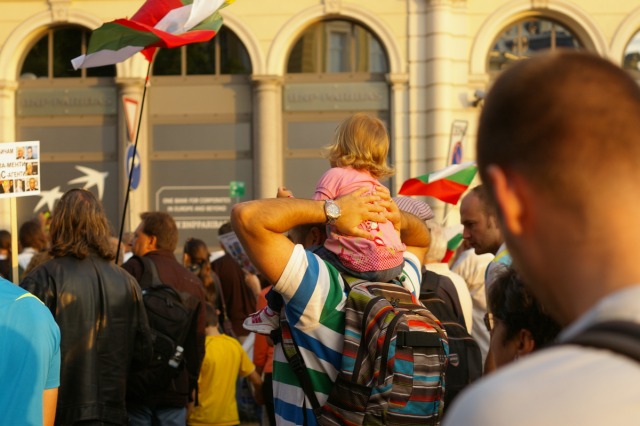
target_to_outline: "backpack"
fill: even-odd
[[[464,325],[460,323],[453,311],[451,306],[438,296],[438,290],[444,281],[449,278],[427,270],[423,275],[423,279],[421,285],[420,300],[440,321],[447,333],[449,348],[449,361],[446,371],[446,389],[444,395],[445,411],[455,398],[466,386],[482,376],[483,370],[482,355],[478,344],[468,332]]]
[[[621,320],[613,320],[595,324],[570,339],[558,344],[575,344],[583,346],[610,350],[614,352],[640,362],[640,324],[634,322]]]
[[[349,277],[344,277],[348,293],[345,309],[345,326],[341,368],[325,405],[321,408],[312,387],[308,371],[291,335],[291,331],[285,315],[281,315],[281,326],[283,350],[307,397],[311,403],[319,425],[376,425],[439,424],[441,419],[448,349],[446,333],[437,319],[398,282],[385,283],[358,281]]]
[[[193,313],[184,302],[183,297],[171,286],[164,284],[160,279],[155,264],[149,258],[134,256],[143,264],[143,274],[140,281],[143,301],[152,335],[153,355],[152,361],[147,365],[131,374],[128,383],[128,393],[140,396],[147,395],[150,389],[157,390],[166,389],[173,379],[177,377],[184,368],[184,344],[192,322]]]

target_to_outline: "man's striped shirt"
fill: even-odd
[[[336,269],[313,253],[305,251],[301,245],[296,245],[282,276],[274,288],[286,300],[285,312],[291,328],[292,337],[298,346],[310,376],[319,403],[323,405],[326,401],[339,371],[342,356],[346,295],[342,278]],[[302,407],[306,408],[307,425],[315,425],[316,421],[310,404],[306,398],[293,371],[289,366],[282,350],[282,346],[278,343],[274,352],[274,364],[273,381],[276,418],[278,425],[303,425],[305,415]],[[405,251],[405,260],[403,285],[415,295],[419,294],[421,278],[419,260],[412,254]]]

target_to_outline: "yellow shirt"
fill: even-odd
[[[206,352],[201,368],[198,382],[199,390],[198,396],[199,405],[193,409],[188,418],[188,425],[193,426],[230,426],[239,424],[239,417],[236,399],[236,383],[238,376],[245,377],[253,372],[255,367],[239,342],[235,339],[226,335],[206,336]]]

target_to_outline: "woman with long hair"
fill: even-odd
[[[205,289],[206,301],[216,307],[219,313],[220,324],[224,327],[226,316],[226,311],[223,298],[221,292],[220,280],[218,276],[212,269],[209,260],[210,254],[207,246],[205,242],[199,239],[193,238],[189,238],[185,243],[183,251],[183,265],[188,269],[199,277]],[[227,334],[227,330],[222,330]]]

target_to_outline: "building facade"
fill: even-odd
[[[0,0],[0,137],[2,141],[40,141],[41,195],[17,198],[17,219],[19,223],[42,211],[49,210],[66,189],[84,185],[101,197],[115,230],[136,228],[139,213],[149,210],[167,211],[177,219],[183,241],[192,235],[215,245],[218,227],[229,217],[230,207],[237,201],[274,196],[277,186],[286,185],[299,196],[310,196],[317,178],[329,167],[321,153],[339,122],[352,112],[365,111],[382,119],[388,127],[391,141],[390,160],[398,173],[388,184],[395,194],[404,180],[433,171],[450,164],[452,148],[461,141],[463,160],[473,160],[475,133],[483,96],[502,68],[539,50],[560,48],[585,49],[604,56],[637,74],[640,60],[640,6],[635,1],[555,0],[301,0],[274,2],[239,0],[223,10],[224,28],[211,42],[170,50],[160,50],[151,65],[139,54],[116,66],[74,71],[69,60],[83,53],[92,30],[109,21],[133,15],[144,0]],[[9,228],[12,214],[9,201],[0,199],[0,228]],[[137,152],[127,212],[123,215],[134,141]],[[436,209],[442,216],[444,207],[435,201]]]

